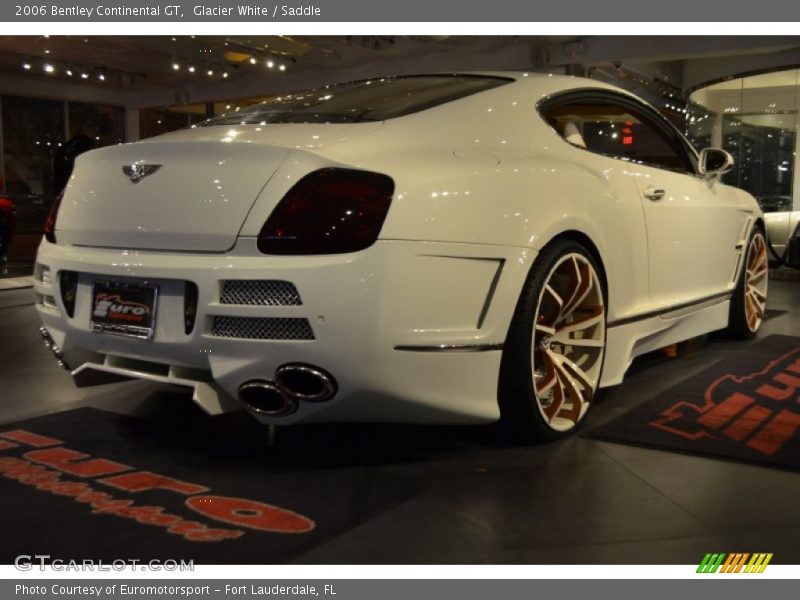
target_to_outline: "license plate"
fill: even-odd
[[[93,286],[91,327],[93,331],[134,337],[142,339],[151,339],[154,333],[155,317],[158,295],[158,287],[153,284],[104,280],[96,280]]]

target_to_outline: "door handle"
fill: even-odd
[[[647,198],[652,201],[657,201],[662,199],[666,195],[666,191],[662,188],[648,187],[643,191],[643,195]]]

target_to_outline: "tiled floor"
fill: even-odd
[[[495,427],[476,428],[344,426],[285,428],[277,433],[277,446],[292,450],[284,468],[311,473],[322,466],[332,469],[370,469],[414,479],[418,491],[413,497],[295,559],[299,563],[697,563],[707,551],[774,551],[776,563],[800,563],[800,473],[600,442],[578,437],[548,445],[516,447],[505,444]],[[74,388],[66,374],[59,370],[39,340],[30,290],[0,291],[0,423],[83,405],[130,414],[159,414],[178,423],[196,410],[186,397],[149,384],[135,382],[83,389]],[[740,348],[740,343],[711,338],[694,351],[673,359],[655,355],[636,362],[623,385],[604,392],[591,418],[595,424],[610,419]],[[770,308],[790,311],[766,322],[762,333],[800,334],[800,283],[781,281],[771,283]],[[262,435],[256,427],[244,427],[244,435]],[[231,420],[220,419],[219,427],[233,427]]]

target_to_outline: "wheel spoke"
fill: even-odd
[[[535,391],[539,397],[546,395],[554,386],[557,380],[556,371],[552,361],[547,356],[547,360],[543,360],[545,367],[545,373],[543,376],[541,381],[535,383]]]
[[[748,293],[748,297],[752,304],[755,309],[756,316],[760,318],[763,317],[765,304],[759,298],[759,294],[757,290],[753,290]]]
[[[753,236],[748,248],[747,265],[745,271],[744,292],[744,304],[745,318],[747,325],[751,331],[756,332],[764,316],[767,297],[767,276],[769,271],[766,246],[762,234],[758,233]]]
[[[601,323],[604,317],[604,312],[603,307],[600,306],[596,307],[589,307],[593,310],[588,316],[581,320],[575,321],[558,329],[558,334],[567,334],[587,329]]]
[[[556,322],[560,322],[570,316],[578,306],[580,306],[595,286],[593,273],[589,265],[587,264],[576,268],[578,280],[574,293],[570,299],[562,309]]]
[[[568,361],[564,358],[559,356],[554,362],[559,380],[561,381],[571,401],[570,406],[560,411],[564,416],[576,424],[580,415],[583,404],[591,398],[584,398],[585,393],[591,394],[593,387],[586,379],[586,374],[580,369],[572,365],[568,370],[567,365]]]
[[[554,327],[548,326],[542,323],[537,323],[535,326],[536,331],[543,333],[547,335],[552,335],[550,336],[556,335],[556,330]]]
[[[556,416],[564,402],[564,392],[563,385],[557,376],[554,378],[555,384],[553,387],[553,395],[551,403],[543,408],[543,411],[549,423]]]
[[[557,303],[559,307],[559,309],[563,306],[564,302],[560,295],[549,285],[545,285],[545,289]]]

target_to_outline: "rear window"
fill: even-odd
[[[207,120],[197,126],[282,123],[351,123],[386,120],[403,116],[430,108],[509,83],[511,79],[498,77],[463,75],[433,75],[374,79],[342,84],[277,97],[239,111]]]

